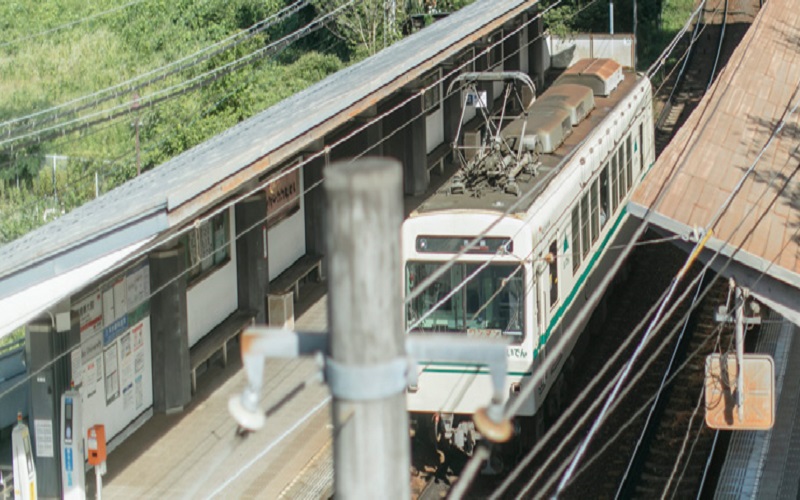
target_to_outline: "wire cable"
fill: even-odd
[[[573,459],[571,464],[560,481],[556,494],[561,493],[573,474],[589,443],[596,433],[606,414],[611,401],[621,388],[621,382],[625,379],[632,368],[633,362],[642,351],[638,348],[628,363],[621,379],[610,396],[599,417],[596,419]],[[710,228],[718,222],[724,212],[730,205],[734,197],[739,191],[744,182],[758,163],[777,135],[783,129],[789,116],[793,114],[800,105],[799,99],[788,113],[784,115],[779,125],[773,132],[749,168],[742,176],[731,194],[718,209],[706,226],[706,239],[711,236]],[[662,304],[662,310],[673,294],[680,279],[687,268],[686,265],[673,282],[668,296]],[[645,334],[645,339],[649,336],[660,319],[660,310]],[[687,266],[695,258],[701,248],[699,241],[687,262]],[[744,220],[742,220],[739,227],[743,224]]]
[[[698,304],[702,302],[718,279],[722,276],[734,260],[735,256],[741,248],[743,243],[737,247],[731,256],[725,257],[725,262],[721,269],[714,277],[699,299]],[[783,186],[775,195],[764,211],[762,213],[759,219],[744,239],[743,242],[752,235],[758,222],[766,216],[768,211],[782,194],[783,190],[787,187],[800,168],[799,164],[792,174],[788,176]],[[657,332],[666,322],[668,318],[672,316],[679,305],[687,297],[691,287],[694,284],[690,284],[661,321],[656,327]],[[791,239],[787,239],[781,249],[770,262],[768,266],[764,270],[760,272],[758,277],[752,286],[757,285],[760,281],[768,272],[775,262],[778,257],[788,245]],[[620,399],[624,398],[626,394],[630,391],[633,386],[643,375],[646,371],[646,369],[652,361],[652,358],[644,366],[642,370],[638,372],[627,389],[624,390]],[[665,338],[661,346],[654,354],[653,356],[657,355],[666,345],[668,339],[674,335],[680,325],[678,323]],[[585,398],[589,391],[596,383],[598,379],[594,379],[578,397],[576,401],[580,401]],[[704,267],[704,270],[710,268],[721,253],[721,249],[715,252]],[[595,457],[598,457],[619,435],[626,426],[623,426],[617,434],[610,440],[606,441],[606,445],[602,449]],[[750,214],[756,210],[756,206],[754,204],[750,209],[746,217],[742,219],[737,227],[741,226]],[[627,425],[628,425],[644,411],[644,407],[633,416],[632,416]],[[691,307],[680,320],[682,321],[686,320],[693,310]],[[690,360],[692,356],[691,355],[675,373],[679,373],[687,364]],[[770,183],[759,198],[759,200],[766,194],[772,183]],[[571,436],[582,426],[581,422],[570,435]],[[588,467],[588,463],[576,474],[578,475]],[[548,486],[545,488],[549,488],[555,478],[551,478],[548,482]],[[800,234],[800,227],[794,232],[794,237]],[[622,352],[622,348],[614,355],[614,359]],[[592,410],[584,416],[582,422],[589,417],[588,416],[588,415]],[[639,324],[634,332],[638,331],[643,324]],[[778,173],[772,178],[771,182],[778,178]],[[715,332],[721,329],[723,325],[719,325],[715,330]],[[597,400],[593,405],[593,409],[598,404]],[[615,403],[615,406],[610,410],[613,411],[618,403]],[[674,377],[674,374],[668,383],[669,384]],[[575,410],[572,406],[569,410]],[[538,443],[536,451],[539,449]],[[563,419],[558,421],[563,422]]]
[[[134,0],[130,2],[95,14],[56,26],[52,28],[29,35],[8,41],[0,42],[0,47],[14,45],[43,36],[87,22],[128,8],[135,5],[142,3],[147,0]]]
[[[569,481],[577,466],[587,449],[590,442],[597,432],[601,424],[605,419],[610,406],[622,389],[622,385],[626,380],[639,356],[643,353],[647,340],[653,333],[656,324],[661,320],[666,307],[686,273],[704,246],[711,233],[707,232],[705,237],[696,243],[694,249],[684,265],[673,279],[668,292],[661,302],[658,310],[646,330],[640,343],[627,362],[611,393],[607,398],[605,404],[598,415],[573,458],[571,463],[562,477],[556,492],[557,496],[561,493]]]
[[[706,92],[710,88],[714,81],[717,67],[720,57],[721,53],[726,30],[729,2],[728,0],[725,0],[723,17],[720,36],[717,50],[714,62],[706,88]]]
[[[676,459],[673,470],[662,494],[662,499],[666,498],[675,476],[687,444],[692,432],[692,426],[697,415],[704,402],[704,392],[700,391],[696,406],[691,416],[678,457]],[[691,447],[687,456],[683,467],[679,476],[675,482],[675,489],[670,498],[674,499],[677,494],[679,485],[681,483],[687,469],[699,438],[703,430],[703,422],[701,419],[700,427],[697,431]]]
[[[107,169],[102,165],[73,181],[61,186],[61,189],[75,187],[80,188],[88,180],[98,173],[105,177],[124,172],[125,168],[129,167],[129,163],[121,163],[125,160],[132,161],[136,150],[129,150],[108,161],[111,166]],[[191,128],[196,123],[207,116],[230,98],[251,84],[258,75],[254,73],[247,79],[221,97],[195,117],[187,124],[187,128]],[[178,133],[179,129],[172,129],[170,134],[161,134],[157,142],[143,148],[141,154],[152,152],[172,138]],[[40,199],[32,199],[31,201],[18,207],[18,212],[42,203]],[[81,137],[69,139],[67,142],[79,141]],[[278,51],[272,55],[273,58],[282,52]],[[110,128],[116,124],[110,123],[105,128]],[[316,48],[324,42],[320,42],[315,45]],[[47,199],[55,197],[50,194]]]
[[[133,92],[186,69],[190,68],[242,43],[251,39],[268,28],[284,20],[297,12],[308,4],[307,0],[296,0],[296,1],[244,30],[238,32],[220,41],[200,49],[189,55],[119,83],[86,95],[75,98],[65,103],[1,122],[0,127],[7,127],[11,125],[32,119],[45,114],[58,112],[86,101],[92,101],[87,104],[79,106],[71,110],[63,111],[62,114],[74,113],[97,105],[111,99]],[[10,129],[6,135],[12,135]],[[60,115],[56,114],[53,119]]]
[[[217,206],[196,219],[194,225],[188,225],[158,241],[160,245],[165,245],[196,227],[200,224],[227,210],[239,202],[262,190],[267,183],[273,182],[288,175],[314,160],[324,155],[337,146],[343,144],[373,124],[400,109],[419,96],[412,96],[383,113],[373,118],[339,139],[321,151],[311,154],[285,171],[279,173],[249,190]],[[217,251],[211,251],[196,263],[188,266],[185,270],[169,280],[156,290],[151,292],[147,298],[151,298],[183,276],[187,274],[205,258],[212,256]],[[146,247],[135,252],[120,261],[117,265],[122,266],[137,261],[152,249]],[[269,214],[234,236],[236,240],[275,216],[279,216],[280,212]],[[462,69],[481,56],[477,55],[456,68],[436,82],[422,90],[421,94],[434,85],[441,83],[446,78]],[[79,344],[55,358],[28,377],[30,378],[69,354],[81,345]],[[540,13],[506,36],[510,36],[520,30],[526,25],[535,21],[544,13]],[[321,179],[294,198],[299,198],[321,184]],[[378,143],[388,140],[397,130],[391,134],[381,139]],[[0,394],[1,399],[17,386]],[[496,44],[502,43],[506,37],[497,40]],[[528,42],[533,43],[536,39]]]
[[[598,290],[603,290],[611,279],[617,272],[622,263],[628,256],[632,247],[633,242],[638,241],[640,237],[647,225],[650,215],[659,204],[665,190],[671,186],[670,180],[662,189],[653,203],[648,209],[639,228],[635,231],[633,236],[630,240],[630,246],[626,246],[608,273],[603,277],[596,290],[588,300],[586,307],[579,312],[577,318],[572,326],[568,327],[561,340],[553,347],[556,351],[562,348],[565,339],[572,335],[575,328],[574,324],[581,324],[585,319],[588,314],[587,310],[592,310],[599,299],[599,294]],[[533,381],[529,386],[523,387],[523,392],[516,401],[519,402],[529,395],[531,387],[535,387],[541,378],[541,373],[545,372],[551,368],[553,363],[552,359],[546,359],[539,371],[533,375]],[[518,405],[512,404],[508,409],[507,415],[513,415],[518,410]],[[462,476],[461,480],[471,481],[471,477]],[[663,54],[659,61],[665,60]],[[754,22],[756,23],[760,22],[760,17]],[[749,48],[752,38],[746,47]],[[702,113],[704,113],[709,108],[705,108]]]
[[[639,450],[644,440],[646,432],[649,426],[659,400],[665,388],[667,379],[677,356],[679,346],[689,324],[688,318],[684,322],[674,350],[669,363],[665,371],[654,401],[650,408],[645,423],[634,448],[625,471],[620,481],[615,498],[619,498],[628,476],[635,462]],[[691,306],[697,303],[697,299],[700,292],[702,283],[705,276],[705,271],[702,272]]]
[[[279,50],[285,45],[322,28],[327,20],[335,14],[351,6],[356,0],[349,0],[331,13],[317,18],[299,29],[246,55],[174,85],[159,90],[145,96],[120,103],[108,108],[98,111],[51,126],[44,127],[34,131],[0,139],[0,145],[8,149],[10,144],[15,144],[22,141],[17,147],[22,147],[39,142],[48,138],[71,133],[129,114],[132,107],[146,108],[209,84],[216,80],[220,77],[233,72],[259,58],[263,57],[274,50]]]

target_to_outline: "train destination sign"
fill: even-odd
[[[443,236],[419,236],[416,241],[416,247],[418,252],[423,253],[449,253],[453,254],[458,253],[468,245],[475,237],[471,236],[445,237]],[[479,240],[477,244],[468,250],[466,253],[471,254],[494,254],[500,252],[512,253],[513,249],[513,243],[510,238],[492,237],[487,237]]]

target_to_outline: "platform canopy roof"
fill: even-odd
[[[794,0],[772,0],[766,2],[716,81],[658,159],[633,196],[629,209],[635,216],[646,217],[654,225],[675,234],[689,234],[695,227],[714,231],[707,248],[721,252],[723,259],[717,259],[717,269],[732,256],[734,263],[727,274],[747,281],[765,302],[796,323],[800,320],[800,302],[796,299],[800,282],[800,185],[797,174],[800,169],[800,107],[796,108],[800,102],[800,10]]]
[[[0,319],[0,337],[29,319],[31,314],[17,315],[15,296],[42,284],[51,283],[68,273],[80,269],[94,269],[90,277],[94,279],[159,242],[159,236],[189,224],[200,215],[237,192],[240,188],[365,111],[446,60],[536,5],[539,0],[480,0],[398,42],[375,55],[343,70],[308,88],[48,224],[0,248]],[[86,285],[86,279],[69,280],[70,286],[42,287],[46,295],[37,301],[38,313]],[[93,268],[90,264],[110,256],[119,257],[110,268]],[[120,255],[132,247],[138,249],[125,257]]]

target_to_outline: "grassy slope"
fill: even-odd
[[[0,5],[0,121],[48,108],[124,81],[197,51],[261,20],[286,4],[278,0],[144,0],[115,12],[34,38],[28,36],[132,2],[123,0],[56,0],[52,1],[14,0]],[[12,240],[55,215],[68,210],[93,197],[96,171],[103,192],[135,175],[135,114],[118,120],[41,144],[37,147],[0,156],[0,177],[7,180],[0,185],[0,244]],[[263,59],[205,87],[138,113],[143,169],[153,167],[330,74],[344,65],[336,56],[313,50],[321,46],[308,42],[302,50],[283,52],[278,59]],[[143,96],[199,74],[263,46],[271,40],[307,22],[310,14],[305,10],[305,20],[296,18],[230,51],[139,92]],[[60,164],[57,171],[58,202],[53,198],[52,172],[44,155],[57,154],[83,159]],[[19,173],[26,161],[33,165],[30,180]],[[127,95],[106,105],[125,103],[132,95]],[[16,183],[20,176],[23,181],[18,190]]]

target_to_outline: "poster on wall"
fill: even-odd
[[[117,353],[117,343],[115,342],[105,349],[103,357],[105,376],[105,383],[106,405],[109,405],[119,397],[119,379]]]
[[[121,336],[119,341],[121,366],[120,372],[121,374],[121,382],[123,398],[123,409],[127,411],[133,408],[133,394],[134,372],[133,354],[131,348],[131,331]],[[142,330],[143,324],[137,324],[134,329]]]
[[[128,329],[127,288],[124,275],[120,275],[105,285],[102,292],[104,329],[103,330],[103,346],[107,346],[114,342],[117,337]]]
[[[54,457],[54,446],[53,425],[51,420],[39,419],[34,419],[35,438],[36,448],[36,453],[37,457],[50,458]]]
[[[143,259],[132,266],[120,271],[111,279],[98,284],[92,292],[83,295],[73,308],[81,314],[81,359],[82,367],[80,391],[83,397],[85,414],[84,424],[101,423],[105,425],[107,438],[112,439],[153,404],[150,337],[150,277],[147,259]]]
[[[132,325],[137,323],[145,317],[149,315],[149,306],[150,284],[149,267],[146,261],[143,261],[127,271],[125,279],[126,283],[126,297],[129,317],[128,324]]]
[[[71,380],[74,387],[77,388],[81,386],[84,367],[82,361],[81,352],[81,348],[76,348],[71,351],[70,356],[71,360],[70,364],[71,368]]]
[[[72,309],[79,315],[80,333],[80,354],[83,361],[89,360],[101,353],[102,349],[102,342],[103,320],[102,298],[100,290],[95,290],[76,302]]]
[[[98,377],[97,377],[99,370],[99,356],[91,359],[83,365],[82,387],[84,392],[84,398],[91,398],[96,392]]]

